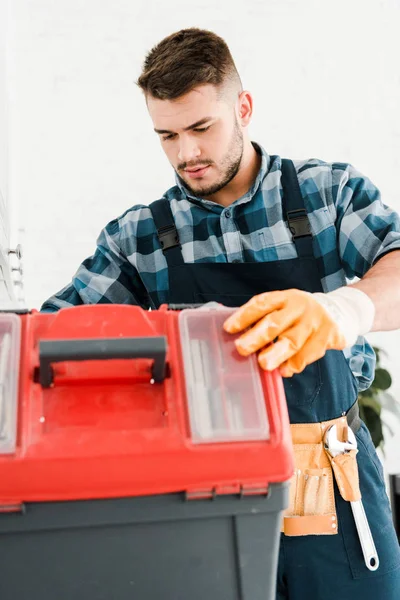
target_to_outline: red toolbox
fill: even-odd
[[[260,370],[255,357],[243,358],[235,351],[234,337],[223,332],[222,324],[233,309],[212,305],[175,311],[166,306],[148,312],[130,305],[96,305],[64,309],[56,313],[0,313],[0,599],[5,600],[132,600],[224,600],[272,600],[275,596],[275,579],[282,512],[288,504],[288,483],[293,471],[290,429],[282,382],[277,372],[267,373]]]

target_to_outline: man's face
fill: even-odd
[[[236,116],[234,101],[218,99],[216,88],[212,85],[204,85],[175,100],[161,100],[148,97],[148,109],[156,131],[159,135],[162,146],[171,164],[184,184],[193,195],[203,197],[213,195],[227,185],[235,176],[240,168],[243,152],[243,133]]]

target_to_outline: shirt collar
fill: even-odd
[[[250,189],[247,191],[245,195],[235,201],[235,203],[239,204],[250,201],[256,193],[260,185],[266,176],[268,172],[270,164],[270,156],[260,144],[252,141],[251,143],[255,149],[261,156],[261,166],[256,178]],[[216,206],[215,202],[192,195],[175,172],[175,179],[177,187],[179,188],[183,196],[189,199],[193,200],[211,208]]]

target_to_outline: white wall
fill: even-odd
[[[3,231],[5,228],[5,212],[4,207],[8,192],[8,153],[7,108],[7,95],[6,84],[7,80],[6,65],[7,29],[7,4],[4,0],[0,0],[0,242],[2,241]]]
[[[13,0],[10,4],[13,32],[10,47],[11,122],[13,130],[11,180],[13,209],[24,232],[27,305],[38,307],[45,298],[67,283],[81,260],[93,252],[96,236],[105,223],[136,202],[149,203],[174,183],[172,173],[153,132],[140,91],[134,85],[146,52],[164,36],[183,27],[196,26],[212,29],[227,40],[246,87],[254,93],[255,112],[251,135],[271,152],[294,158],[316,157],[353,163],[380,187],[385,202],[400,210],[399,180],[400,156],[400,99],[399,44],[400,5],[398,0],[336,0],[330,3],[311,0],[194,1],[175,0],[163,3],[126,0]],[[374,342],[386,346],[395,378],[393,392],[400,400],[400,333],[373,335]],[[400,470],[399,436],[390,446],[388,464],[391,470]]]
[[[9,99],[8,92],[7,46],[8,32],[8,4],[6,0],[0,0],[0,306],[8,305],[10,301],[14,300],[13,286],[11,280],[10,262],[8,253],[9,247],[10,221],[9,220],[9,141],[8,108]]]

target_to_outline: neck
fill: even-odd
[[[223,206],[228,206],[241,197],[251,188],[258,174],[261,164],[261,157],[256,151],[250,141],[245,144],[243,153],[242,160],[239,170],[235,177],[222,189],[210,197],[206,198]]]

